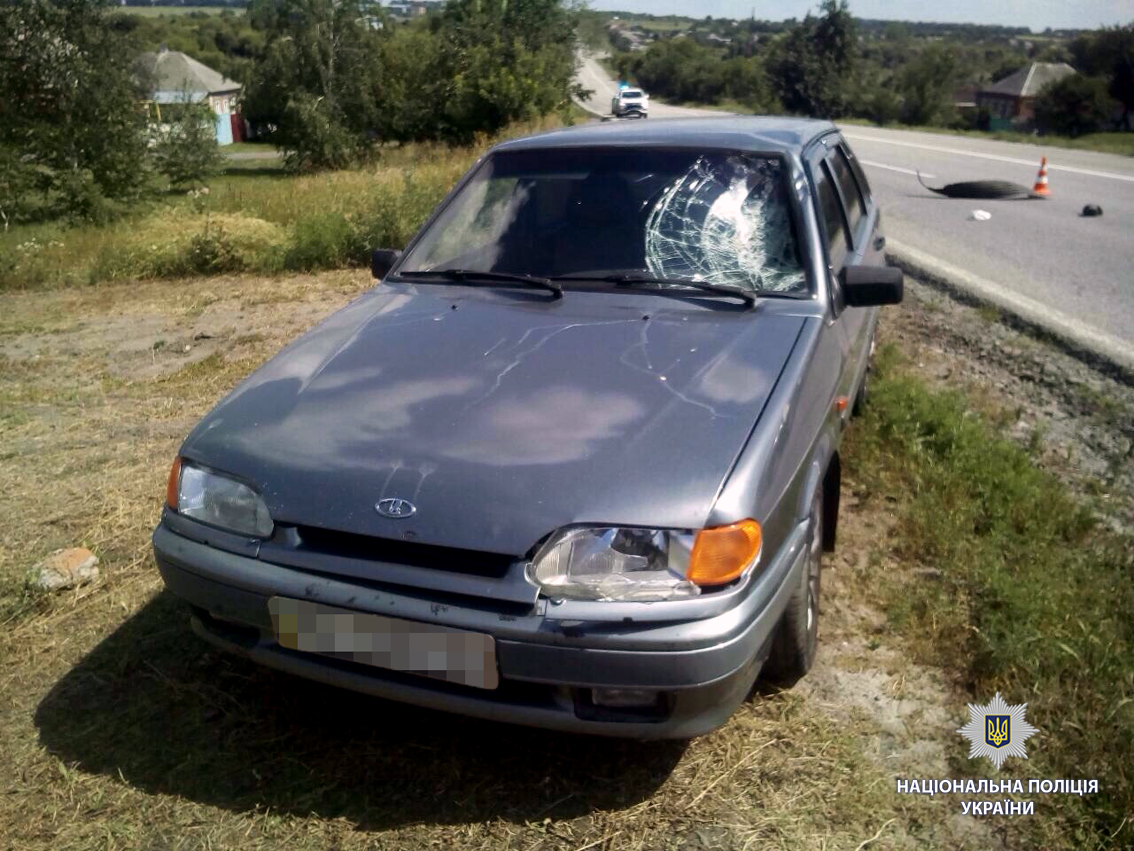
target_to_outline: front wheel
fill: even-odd
[[[823,546],[822,490],[820,488],[812,502],[804,569],[776,631],[769,657],[764,668],[766,678],[775,684],[791,687],[811,669],[817,650],[819,605],[821,582],[821,566]]]

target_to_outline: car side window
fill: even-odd
[[[828,159],[840,189],[849,225],[852,240],[857,244],[860,225],[865,216],[865,202],[859,187],[853,175],[849,162],[845,153],[841,148],[836,148]]]
[[[844,264],[849,248],[846,226],[841,202],[836,192],[828,163],[824,160],[814,174],[818,201],[824,224],[830,264],[836,275]]]
[[[871,198],[871,189],[865,174],[857,158],[848,145],[845,142],[840,145],[840,149],[846,157],[850,165],[851,169],[865,199]]]

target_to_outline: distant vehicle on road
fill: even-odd
[[[632,115],[644,118],[648,117],[649,101],[649,96],[638,88],[623,88],[612,98],[611,113],[617,117],[628,117]]]
[[[835,546],[840,492],[840,442],[849,418],[865,401],[878,306],[902,299],[902,272],[885,266],[879,211],[856,159],[832,123],[803,119],[738,117],[590,125],[502,143],[477,162],[406,249],[374,251],[371,271],[381,283],[311,330],[241,383],[190,433],[173,464],[153,549],[166,585],[191,605],[193,629],[212,644],[289,673],[420,706],[552,729],[638,738],[689,738],[724,724],[750,693],[759,674],[786,686],[808,673],[818,646],[822,555]]]

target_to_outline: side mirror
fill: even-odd
[[[377,249],[372,251],[371,262],[371,269],[373,277],[379,280],[383,279],[399,259],[402,253],[400,250],[388,249]]]
[[[839,275],[843,289],[847,306],[864,307],[897,304],[903,300],[903,273],[901,269],[888,266],[845,266]]]

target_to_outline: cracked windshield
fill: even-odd
[[[659,279],[696,281],[753,291],[798,294],[808,291],[789,205],[784,166],[778,159],[741,154],[639,149],[632,152],[587,150],[505,152],[492,157],[463,189],[406,259],[401,272],[461,269],[532,275],[550,278],[642,274]]]

